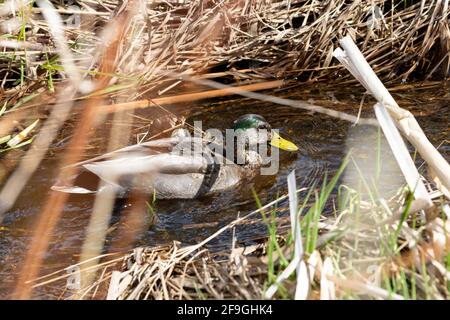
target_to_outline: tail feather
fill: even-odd
[[[97,192],[96,190],[90,190],[82,187],[74,186],[59,186],[55,185],[51,187],[51,190],[61,192],[75,194],[93,194]]]

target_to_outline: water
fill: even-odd
[[[298,187],[307,187],[319,181],[326,171],[331,174],[338,168],[345,153],[348,137],[354,137],[355,129],[348,123],[325,116],[271,104],[236,98],[231,100],[168,108],[174,114],[187,116],[187,122],[192,124],[194,120],[203,120],[203,129],[212,127],[224,130],[241,114],[256,113],[264,116],[273,127],[280,129],[280,133],[298,145],[300,150],[297,154],[281,153],[280,169],[277,176],[262,176],[235,190],[213,197],[184,201],[157,201],[154,206],[158,217],[156,224],[148,228],[136,241],[136,245],[156,245],[176,240],[186,244],[196,243],[234,219],[257,208],[252,192],[254,188],[263,204],[273,200],[278,196],[287,192],[286,177],[292,170],[296,170]],[[6,298],[10,294],[32,234],[34,222],[53,182],[60,155],[66,145],[62,143],[55,145],[19,198],[15,207],[8,213],[0,231],[0,298]],[[46,255],[42,275],[77,263],[86,227],[92,210],[94,196],[71,196],[67,203]],[[450,98],[445,84],[430,89],[412,88],[394,92],[394,96],[401,106],[413,112],[427,135],[435,146],[443,144],[440,149],[446,158],[450,159],[449,135],[449,107]],[[355,114],[359,107],[363,94],[355,89],[315,87],[297,88],[272,94],[293,99],[307,100],[312,99],[316,104]],[[144,119],[155,118],[167,115],[165,111],[154,109],[139,111],[133,126],[133,144],[137,134],[150,129],[149,136],[161,130],[155,122],[150,126]],[[248,242],[266,235],[265,227],[259,224],[242,225],[237,231],[237,241]],[[91,157],[101,152],[108,123],[99,129],[88,152]],[[37,290],[37,297],[55,298],[59,288],[47,287]],[[125,202],[117,205],[111,222],[113,226],[120,224],[120,209],[129,205]],[[210,245],[229,245],[231,233],[224,233]],[[362,112],[364,117],[373,116],[371,109],[372,101],[366,97]],[[373,134],[374,129],[369,127],[358,127],[358,135]],[[131,122],[129,117],[121,125],[126,126]],[[114,232],[109,235],[108,242],[114,238]],[[362,146],[359,154],[366,154]],[[283,202],[278,206],[285,207],[287,202]],[[16,159],[22,154],[18,151]]]

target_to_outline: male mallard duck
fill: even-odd
[[[297,151],[295,144],[280,137],[277,132],[272,130],[270,125],[262,116],[254,114],[247,114],[234,121],[233,125],[234,133],[238,141],[245,141],[246,148],[237,148],[235,156],[243,161],[238,162],[225,158],[223,152],[218,152],[217,143],[198,138],[192,138],[186,129],[177,129],[170,138],[155,140],[126,147],[108,154],[79,164],[87,171],[95,174],[104,182],[103,187],[116,187],[120,195],[133,188],[138,188],[141,192],[155,193],[158,199],[190,199],[223,191],[236,187],[244,178],[253,176],[257,174],[257,169],[263,165],[263,158],[249,146],[270,144],[275,147],[289,151]],[[57,191],[73,193],[93,193],[97,192],[81,187],[69,187],[62,185],[55,185],[51,188]],[[200,150],[200,153],[191,153],[192,148]]]

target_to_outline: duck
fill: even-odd
[[[50,188],[55,191],[81,194],[96,193],[101,192],[108,188],[114,189],[118,197],[124,196],[131,190],[138,190],[142,192],[152,194],[158,199],[193,199],[215,194],[238,188],[244,181],[257,175],[260,168],[267,164],[267,158],[260,155],[258,148],[271,146],[275,148],[291,152],[298,152],[298,147],[292,142],[280,136],[278,130],[274,130],[263,116],[255,114],[244,114],[234,121],[231,129],[237,142],[237,146],[232,154],[228,152],[224,155],[223,141],[220,136],[208,136],[208,130],[204,137],[192,136],[186,128],[175,129],[170,137],[145,142],[129,146],[89,160],[76,164],[79,168],[78,173],[85,172],[93,174],[103,182],[94,190],[78,185],[66,185],[62,182],[58,182]]]

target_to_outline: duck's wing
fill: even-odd
[[[196,173],[204,173],[208,165],[206,159],[200,156],[188,157],[167,153],[153,155],[131,154],[111,160],[91,163],[83,165],[83,167],[92,172],[101,178],[106,181],[128,175],[135,175],[152,173],[173,174]]]
[[[153,140],[125,147],[103,154],[99,156],[70,165],[69,167],[81,166],[89,163],[96,162],[102,160],[113,159],[119,157],[128,153],[144,153],[149,155],[156,154],[163,152],[171,152],[175,147],[181,143],[183,143],[186,138],[180,137],[170,137],[161,139]]]
[[[149,155],[153,155],[163,153],[170,153],[177,149],[187,148],[185,147],[190,145],[193,149],[195,145],[199,145],[203,149],[205,145],[205,141],[199,138],[193,137],[195,138],[187,137],[172,137],[153,140],[121,148],[90,159],[86,160],[70,165],[69,167],[80,166],[90,163],[96,162],[102,160],[107,160],[114,159],[122,157],[126,157],[127,154],[134,153],[141,153]]]
[[[83,169],[94,174],[108,185],[123,189],[120,181],[125,177],[145,177],[150,185],[152,182],[152,178],[159,174],[173,175],[192,174],[203,174],[207,171],[208,163],[204,157],[198,156],[185,156],[168,153],[155,154],[151,155],[133,152],[129,152],[110,160],[86,163],[82,165]],[[58,182],[52,188],[52,190],[70,193],[95,193],[96,191],[80,185],[76,186],[66,185],[62,182]]]

